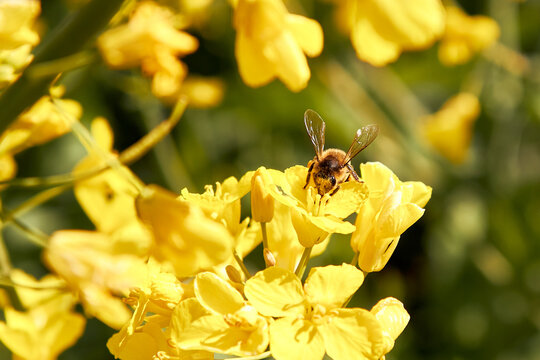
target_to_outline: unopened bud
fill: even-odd
[[[269,222],[272,220],[274,211],[274,200],[268,191],[268,187],[272,185],[272,180],[264,167],[260,167],[255,173],[251,182],[251,207],[253,220],[260,222]]]
[[[267,248],[264,248],[263,253],[264,258],[266,266],[267,267],[271,267],[276,265],[276,261],[274,256],[271,251]]]
[[[235,267],[231,265],[227,265],[225,268],[227,274],[230,280],[235,283],[242,283],[242,277],[239,271]]]

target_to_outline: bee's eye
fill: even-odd
[[[330,181],[333,187],[334,186],[336,185],[336,180],[334,176],[332,176],[330,177]]]

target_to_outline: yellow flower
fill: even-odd
[[[375,66],[383,66],[396,60],[403,51],[424,49],[429,47],[443,34],[445,23],[445,15],[444,8],[440,0],[355,0],[353,6],[355,15],[351,35],[353,45],[359,58]]]
[[[325,353],[334,360],[363,359],[379,359],[384,353],[384,338],[382,325],[370,311],[358,308],[342,308],[343,304],[353,295],[363,282],[364,277],[362,272],[353,266],[346,264],[339,266],[329,266],[312,269],[303,287],[299,278],[291,272],[277,267],[272,267],[258,273],[247,281],[244,290],[246,297],[261,314],[279,318],[270,324],[270,350],[275,360],[322,359]]]
[[[73,303],[71,299],[64,297],[57,297],[25,312],[19,312],[9,308],[4,309],[5,322],[0,321],[0,340],[13,352],[14,358],[28,360],[40,359],[47,360],[54,360],[66,349],[75,344],[76,340],[82,335],[85,325],[85,318],[71,310]]]
[[[341,184],[340,189],[334,195],[326,194],[321,197],[312,185],[304,189],[308,169],[303,166],[295,166],[285,170],[285,173],[273,172],[274,182],[269,188],[270,194],[278,201],[291,208],[292,223],[297,233],[299,242],[305,247],[311,247],[325,240],[328,235],[334,233],[340,233],[347,234],[353,232],[355,228],[351,223],[343,220],[355,211],[365,200],[367,196],[367,188],[363,183],[352,181]]]
[[[136,206],[139,217],[149,228],[154,238],[153,254],[160,261],[168,263],[174,267],[176,276],[181,277],[191,276],[202,270],[208,269],[222,263],[232,255],[234,244],[234,238],[225,225],[207,216],[200,207],[189,202],[176,199],[175,195],[156,186],[147,186],[136,201]]]
[[[234,239],[234,248],[239,256],[243,258],[253,250],[261,241],[260,237],[256,237],[259,230],[258,224],[253,222],[248,218],[241,220],[241,198],[249,192],[252,172],[249,172],[239,180],[233,177],[226,178],[222,183],[216,182],[215,189],[210,185],[205,186],[205,192],[202,194],[190,193],[186,188],[182,189],[180,197],[178,199],[200,207],[208,217],[224,225]],[[213,267],[213,271],[224,276],[226,275],[225,266],[231,265],[239,269],[232,252],[227,259]]]
[[[168,327],[173,309],[182,299],[193,296],[192,286],[180,283],[172,273],[162,271],[161,265],[151,258],[145,266],[146,278],[143,282],[132,288],[129,297],[123,300],[133,307],[134,311],[129,322],[124,325],[120,331],[112,336],[107,343],[107,347],[114,356],[121,359],[154,359],[158,352],[162,352],[172,355],[178,355],[177,351],[168,345],[167,339],[170,337]]]
[[[23,0],[19,1],[4,1],[0,2],[0,16],[3,20],[0,24],[0,49],[13,49],[25,44],[36,45],[39,41],[39,36],[36,31],[32,28],[35,20],[40,12],[40,2],[36,0]]]
[[[0,88],[7,86],[17,78],[19,72],[34,58],[31,54],[32,47],[39,42],[39,36],[33,28],[34,23],[40,12],[40,2],[36,0],[22,0],[18,1],[4,1],[0,2],[0,35]]]
[[[370,311],[377,319],[381,323],[383,330],[385,344],[383,354],[387,354],[393,347],[395,341],[404,329],[409,321],[410,317],[400,301],[392,297],[388,297],[379,301]],[[380,359],[384,360],[384,356]]]
[[[365,272],[379,271],[385,266],[397,245],[400,235],[423,215],[424,211],[423,207],[431,197],[431,188],[420,182],[401,182],[392,171],[379,162],[361,164],[361,175],[362,179],[369,189],[369,199],[359,207],[356,222],[356,230],[351,237],[351,245],[354,251],[359,254],[358,265]]]
[[[16,173],[17,169],[17,165],[12,155],[10,154],[3,154],[5,155],[0,155],[0,181],[5,181],[10,179],[14,177]],[[2,188],[0,185],[0,189]]]
[[[15,154],[27,148],[47,142],[64,134],[71,130],[71,125],[69,119],[63,114],[59,112],[56,105],[51,101],[49,96],[42,96],[31,108],[20,115],[4,132],[0,137],[0,155],[7,154]],[[58,99],[58,101],[63,110],[72,118],[79,119],[82,114],[82,108],[80,104],[74,100]],[[63,94],[64,89],[60,87],[53,89],[53,96],[58,97]]]
[[[323,36],[322,29],[316,21],[299,15],[289,14],[281,0],[238,0],[234,14],[234,26],[237,32],[236,38],[235,53],[241,77],[246,84],[252,87],[258,87],[266,84],[277,77],[292,91],[299,91],[306,87],[310,77],[310,71],[305,54],[312,57],[318,56],[323,49]]]
[[[15,284],[20,285],[15,287],[18,296],[24,308],[33,308],[45,303],[53,298],[66,297],[65,301],[75,303],[75,298],[73,294],[67,291],[67,285],[65,281],[54,275],[50,274],[46,275],[38,281],[32,276],[19,269],[13,269],[10,273],[10,278]]]
[[[140,65],[144,73],[152,77],[152,91],[157,97],[173,98],[179,95],[181,85],[187,73],[186,66],[176,57],[186,55],[195,51],[199,45],[197,39],[190,35],[174,28],[174,15],[166,8],[160,6],[151,1],[142,1],[136,8],[127,24],[119,26],[108,31],[101,35],[98,40],[98,47],[104,59],[110,67],[117,69],[123,69],[135,67]]]
[[[480,103],[478,99],[475,95],[468,93],[460,93],[447,101],[438,112],[424,119],[423,129],[425,136],[434,149],[453,163],[459,164],[465,161],[469,150],[474,123],[479,115],[480,111]]]
[[[182,86],[181,92],[189,98],[189,107],[202,108],[207,108],[217,106],[223,99],[225,88],[225,84],[220,78],[212,77],[188,76]]]
[[[78,293],[84,306],[86,312],[113,328],[119,328],[130,318],[130,312],[116,295],[126,295],[130,288],[140,283],[143,279],[144,261],[135,255],[122,253],[115,248],[115,244],[104,234],[96,232],[77,230],[63,230],[55,232],[51,237],[48,248],[45,253],[45,263],[67,282],[69,287]]]
[[[454,6],[450,6],[446,8],[447,16],[446,30],[441,40],[438,51],[439,59],[444,65],[451,66],[466,63],[476,53],[481,51],[491,46],[498,38],[500,34],[500,29],[497,23],[492,19],[486,16],[469,16],[459,8]]]
[[[194,286],[196,299],[191,298],[183,301],[175,310],[171,322],[171,335],[173,343],[180,348],[186,350],[200,349],[227,354],[242,356],[256,355],[262,353],[267,347],[269,342],[268,335],[268,322],[263,316],[259,315],[253,306],[247,303],[239,291],[213,273],[205,272],[197,275]]]
[[[74,188],[75,195],[80,205],[95,226],[97,230],[106,234],[114,241],[117,249],[123,248],[126,253],[130,253],[143,255],[148,253],[152,241],[151,236],[142,222],[138,219],[135,208],[135,199],[138,193],[137,189],[125,176],[116,169],[108,169],[92,177],[76,182]],[[91,123],[91,130],[98,147],[94,152],[91,148],[89,155],[78,163],[72,172],[76,175],[87,172],[104,166],[107,162],[106,156],[117,156],[113,149],[113,133],[106,119],[98,117]],[[122,167],[123,171],[129,172],[128,167]]]

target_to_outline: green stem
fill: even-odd
[[[301,258],[295,272],[296,276],[301,279],[305,271],[309,259],[312,251],[312,247],[307,247],[309,248],[304,248],[304,252],[302,254]]]
[[[123,165],[128,165],[136,161],[144,155],[166,136],[180,120],[187,106],[187,100],[182,97],[178,101],[169,118],[159,124],[135,143],[119,154],[118,158]],[[68,174],[55,175],[47,177],[39,177],[17,178],[4,181],[0,181],[0,185],[27,187],[71,185],[76,182],[89,178],[102,172],[109,168],[106,164],[89,170],[75,174],[70,173]]]
[[[11,271],[12,267],[8,252],[1,232],[0,230],[0,270],[2,278],[9,278]],[[17,293],[15,289],[12,285],[8,285],[0,284],[0,288],[4,289],[9,299],[10,303],[16,310],[20,311],[24,310],[24,308]]]
[[[251,276],[241,257],[240,257],[238,253],[235,248],[235,250],[233,250],[233,254],[236,261],[247,279],[249,279]]]
[[[267,231],[266,222],[262,222],[260,223],[261,227],[262,237],[263,247],[264,249],[268,249],[268,244]]]
[[[359,252],[355,252],[353,258],[350,263],[351,265],[356,266],[357,266],[358,261],[359,257]]]
[[[91,0],[87,4],[64,20],[52,31],[48,35],[34,51],[35,57],[33,61],[18,80],[7,89],[0,98],[0,134],[17,118],[16,117],[46,93],[51,83],[59,73],[51,74],[37,78],[29,76],[35,68],[46,62],[70,56],[78,52],[106,26],[125,0]]]

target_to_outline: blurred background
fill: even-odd
[[[211,77],[222,85],[223,97],[216,105],[204,108],[189,107],[172,133],[131,168],[145,183],[157,183],[177,193],[184,187],[200,193],[205,186],[262,166],[281,170],[310,161],[315,153],[303,126],[303,112],[310,107],[319,113],[327,123],[326,145],[347,150],[357,128],[367,124],[378,124],[381,129],[378,139],[353,161],[355,169],[364,161],[381,161],[403,181],[422,181],[434,189],[423,218],[404,234],[392,258],[382,272],[370,274],[351,304],[371,308],[381,297],[392,296],[402,300],[412,319],[387,359],[482,359],[513,360],[540,359],[540,1],[474,0],[456,2],[468,15],[488,15],[498,23],[501,32],[496,48],[476,55],[465,64],[449,67],[442,65],[438,57],[438,43],[426,50],[405,53],[394,63],[379,69],[357,59],[349,38],[337,27],[334,2],[301,0],[285,2],[289,11],[317,19],[324,30],[324,50],[319,57],[308,60],[312,74],[307,88],[295,94],[278,81],[253,90],[240,79],[234,54],[234,34],[231,6],[224,0],[215,0],[206,8],[204,20],[186,30],[200,40],[198,51],[181,59],[187,64],[190,76]],[[99,60],[86,67],[67,73],[60,82],[66,86],[65,98],[78,100],[84,109],[82,121],[86,126],[96,115],[108,118],[115,133],[115,148],[123,151],[169,115],[171,107],[152,96],[147,78],[140,77],[140,70],[112,71]],[[480,105],[478,116],[469,124],[471,144],[456,142],[456,146],[465,147],[462,161],[450,160],[434,148],[426,135],[426,124],[448,99],[463,91],[476,95]],[[86,152],[73,135],[68,134],[42,146],[31,148],[17,155],[18,177],[39,176],[69,173]],[[25,214],[21,220],[47,233],[64,228],[93,228],[70,191]],[[95,320],[89,320],[86,331],[76,346],[61,354],[60,359],[112,359],[104,344],[114,331]],[[48,272],[40,262],[41,249],[26,240],[20,232],[8,227],[3,231],[14,265],[38,277]],[[78,5],[75,1],[43,0],[40,26],[44,34]],[[335,236],[326,253],[312,261],[312,265],[348,263],[353,256],[347,236]],[[14,208],[37,190],[13,188],[1,195],[5,207]],[[259,255],[248,258],[253,267],[261,267]],[[9,358],[9,352],[1,345],[0,358]]]

